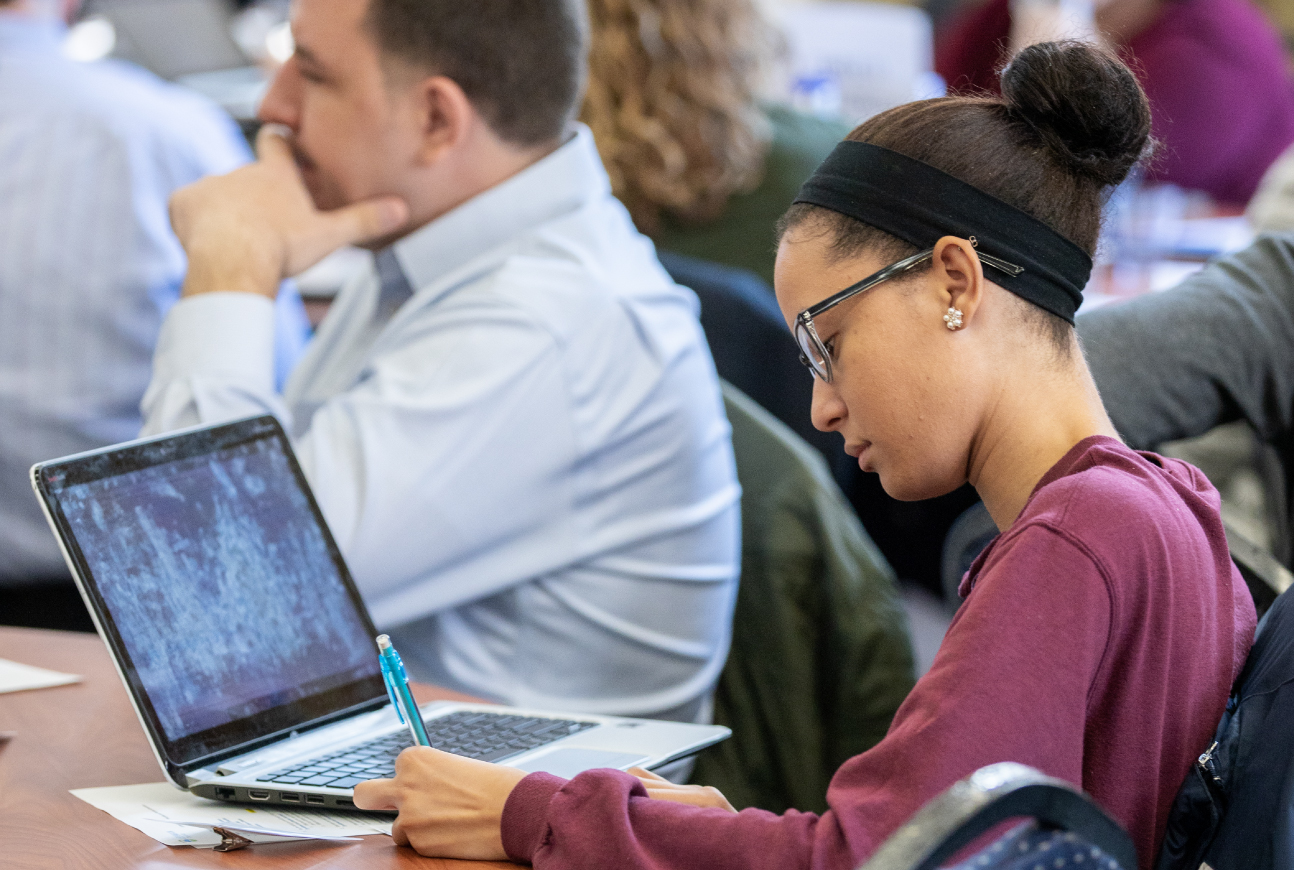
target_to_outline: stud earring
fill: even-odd
[[[958,330],[963,324],[962,318],[963,314],[960,310],[950,306],[943,318],[946,325],[949,330]]]

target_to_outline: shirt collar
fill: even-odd
[[[575,125],[575,134],[553,152],[499,184],[483,192],[394,244],[393,248],[400,265],[415,291],[426,287],[471,260],[544,223],[571,212],[586,203],[610,195],[610,185],[590,132],[584,125]]]
[[[10,52],[25,51],[45,53],[59,53],[66,31],[66,26],[58,19],[42,16],[8,12],[0,12],[0,56]]]

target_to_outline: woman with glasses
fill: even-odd
[[[566,781],[417,749],[400,756],[396,779],[357,786],[357,805],[400,810],[394,836],[427,855],[510,858],[544,868],[853,868],[929,799],[982,765],[1014,760],[1080,785],[1130,830],[1144,869],[1153,865],[1170,805],[1195,758],[1206,749],[1252,640],[1255,618],[1248,591],[1229,559],[1214,488],[1189,464],[1127,449],[1106,416],[1072,327],[1098,237],[1103,199],[1139,159],[1148,142],[1149,110],[1134,77],[1114,56],[1080,43],[1047,43],[1024,50],[1003,73],[1001,98],[946,98],[903,105],[861,124],[817,170],[784,220],[776,270],[777,299],[815,379],[813,422],[843,436],[845,449],[900,499],[928,498],[973,483],[1002,532],[962,581],[964,601],[928,674],[918,682],[879,745],[842,765],[830,785],[827,814],[734,812],[715,791],[604,769]]]

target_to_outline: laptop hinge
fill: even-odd
[[[378,709],[356,715],[317,728],[301,731],[292,731],[268,745],[220,761],[214,769],[215,776],[228,776],[259,765],[289,759],[299,754],[370,733],[377,727],[383,718],[390,719],[392,725],[396,722],[394,714],[388,705]],[[204,766],[210,769],[211,761]]]

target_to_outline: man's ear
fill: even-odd
[[[421,126],[421,144],[418,150],[419,160],[424,166],[436,163],[465,139],[472,124],[477,120],[475,108],[459,85],[448,77],[436,75],[423,78],[416,86],[415,104]]]
[[[970,240],[945,235],[936,242],[932,259],[932,275],[943,306],[960,312],[958,325],[952,328],[963,328],[972,322],[983,300],[985,279],[981,263]]]

